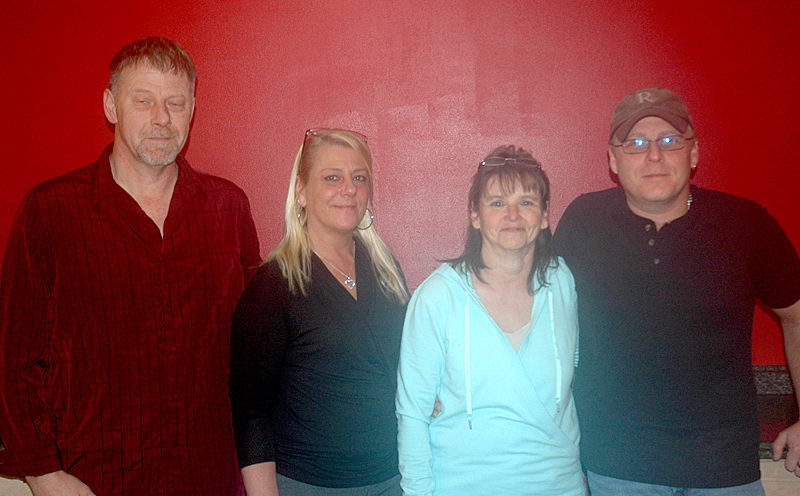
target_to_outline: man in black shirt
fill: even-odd
[[[612,118],[608,162],[621,187],[580,196],[567,209],[554,236],[557,248],[575,276],[579,305],[581,357],[574,388],[582,432],[581,449],[592,495],[621,494],[669,494],[692,488],[692,494],[762,495],[758,455],[759,434],[751,359],[751,330],[756,299],[773,309],[783,326],[788,361],[795,384],[800,384],[800,260],[788,237],[763,207],[749,200],[689,185],[699,158],[697,138],[687,106],[670,90],[650,88],[638,91],[622,99]],[[800,476],[800,423],[782,432],[773,445],[777,455],[788,445],[786,468]]]

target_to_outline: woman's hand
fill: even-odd
[[[431,417],[436,419],[441,412],[442,410],[442,405],[438,396],[435,398],[435,402]]]
[[[242,469],[242,476],[247,496],[279,496],[277,483],[276,468],[275,462],[263,462],[247,466]]]

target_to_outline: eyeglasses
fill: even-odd
[[[657,139],[651,140],[644,138],[632,138],[625,140],[620,144],[611,144],[610,146],[621,148],[624,154],[640,154],[648,151],[651,143],[655,143],[661,151],[673,151],[681,149],[685,147],[687,141],[694,140],[696,137],[687,137],[680,135],[668,135]]]
[[[494,167],[503,166],[507,164],[516,164],[541,169],[541,164],[536,160],[531,157],[525,157],[515,158],[511,157],[507,158],[499,157],[490,157],[480,162],[479,167]]]
[[[305,140],[311,135],[323,137],[329,135],[333,133],[344,133],[349,134],[354,136],[365,143],[367,143],[367,137],[364,135],[358,132],[350,130],[334,128],[311,128],[306,131],[305,136]]]

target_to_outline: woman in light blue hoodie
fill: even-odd
[[[577,358],[577,320],[574,281],[566,265],[553,254],[548,218],[549,182],[539,163],[525,150],[509,146],[496,149],[480,164],[469,193],[470,222],[463,256],[444,263],[423,282],[410,300],[403,333],[398,374],[397,409],[400,471],[405,495],[522,495],[585,496],[586,491],[579,461],[579,429],[570,387]],[[436,416],[430,414],[437,400],[442,407]]]

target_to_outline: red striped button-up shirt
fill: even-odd
[[[4,447],[0,454],[0,473],[7,475],[38,475],[63,469],[89,485],[97,494],[148,495],[152,494],[221,495],[242,493],[235,455],[227,390],[230,322],[233,310],[251,269],[259,263],[258,242],[246,195],[229,181],[194,171],[182,157],[178,157],[179,174],[161,236],[158,227],[112,178],[109,163],[110,145],[95,163],[39,185],[26,195],[13,224],[5,255],[0,290],[0,432]]]

